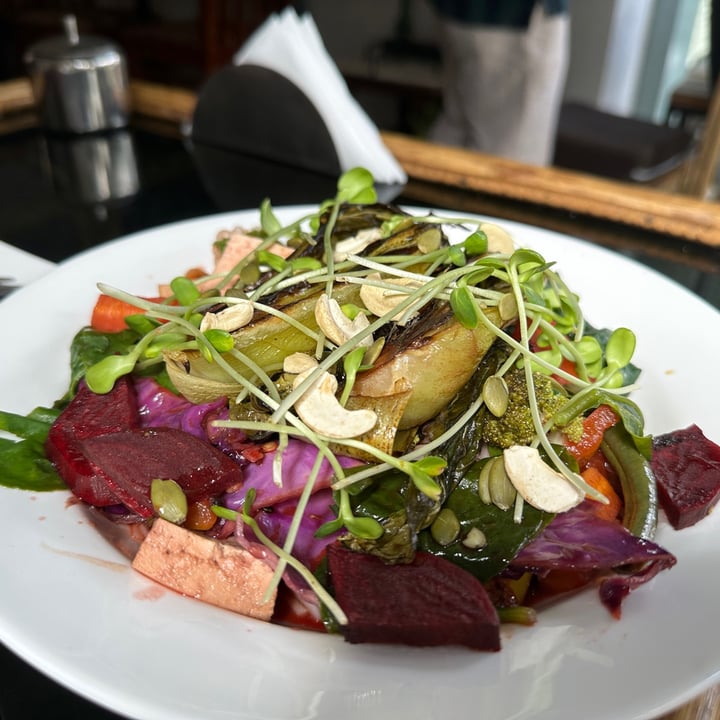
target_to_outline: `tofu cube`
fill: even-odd
[[[267,602],[263,602],[263,597],[273,575],[273,569],[267,564],[240,547],[208,538],[162,519],[156,519],[146,538],[142,543],[132,563],[134,569],[161,584],[184,595],[251,617],[267,621],[272,617],[276,596],[275,590]]]

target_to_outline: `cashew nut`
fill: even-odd
[[[386,280],[389,284],[396,285],[398,289],[389,289],[367,284],[363,284],[360,289],[360,297],[366,308],[379,318],[392,310],[405,299],[410,292],[421,287],[421,283],[415,279],[393,277]],[[407,320],[401,321],[408,311],[407,308],[391,318],[394,322],[404,325]],[[367,277],[373,280],[380,280],[381,276],[376,272]],[[400,289],[408,287],[407,291]]]
[[[252,303],[246,300],[241,300],[216,313],[212,312],[206,312],[201,321],[200,330],[203,332],[210,329],[218,329],[232,332],[241,328],[248,324],[252,319],[254,312]]]
[[[580,503],[584,497],[584,493],[561,474],[555,471],[543,461],[537,449],[532,447],[515,445],[504,450],[503,457],[505,470],[512,483],[526,502],[536,508],[547,512],[556,513],[565,512]]]
[[[338,346],[343,344],[370,324],[365,313],[359,313],[352,321],[345,315],[337,301],[326,294],[322,294],[318,299],[314,311],[315,317],[322,332],[333,342]],[[357,344],[362,347],[370,347],[374,341],[371,334]]]
[[[324,370],[295,403],[294,407],[300,418],[313,430],[329,437],[338,439],[355,437],[370,431],[377,422],[376,412],[367,409],[347,410],[339,402],[335,395],[338,387],[336,377]],[[311,368],[295,376],[293,387],[297,388],[315,369]]]
[[[300,352],[295,352],[285,357],[283,361],[283,371],[292,374],[299,374],[309,370],[311,370],[318,366],[317,360],[309,354]]]
[[[511,235],[502,227],[496,224],[487,222],[480,223],[479,229],[486,234],[488,244],[487,253],[511,254],[515,250],[515,245]]]
[[[341,262],[347,259],[348,255],[361,252],[374,242],[382,237],[382,231],[380,227],[362,229],[354,235],[337,242],[334,248],[333,257],[335,262]]]

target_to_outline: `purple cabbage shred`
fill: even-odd
[[[579,506],[573,510],[557,515],[541,534],[521,550],[508,566],[511,573],[532,572],[541,575],[556,570],[592,573],[599,578],[599,591],[602,602],[614,616],[619,617],[621,603],[632,590],[650,580],[661,571],[672,567],[676,562],[675,556],[652,541],[638,538],[617,522],[599,518],[587,509]]]

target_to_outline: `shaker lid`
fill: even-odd
[[[81,59],[91,61],[110,54],[116,56],[120,54],[119,47],[107,39],[97,36],[87,35],[79,36],[76,17],[71,14],[63,16],[64,35],[57,36],[42,40],[32,45],[28,51],[28,55],[37,60],[46,60],[57,61]]]

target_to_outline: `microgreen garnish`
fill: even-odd
[[[463,248],[459,245],[455,245],[448,248],[447,252],[448,260],[450,263],[458,267],[462,267],[466,265],[467,261],[465,253]]]
[[[448,462],[444,458],[433,456],[427,456],[413,463],[402,461],[400,468],[406,471],[419,491],[435,501],[441,498],[442,488],[434,478],[442,474]]]
[[[488,242],[487,236],[485,232],[478,229],[470,234],[463,242],[462,245],[468,257],[473,257],[482,255],[487,252]]]
[[[187,277],[180,276],[173,279],[170,284],[171,289],[179,305],[189,306],[199,298],[200,293],[195,283]]]
[[[315,270],[321,270],[323,267],[322,263],[317,259],[308,257],[301,257],[292,259],[286,261],[292,269],[293,273],[300,273]]]
[[[349,495],[346,490],[340,490],[338,494],[340,498],[339,509],[339,519],[348,531],[360,538],[373,540],[379,538],[383,532],[382,525],[372,518],[355,516],[352,511]]]
[[[270,199],[266,198],[260,203],[260,222],[263,233],[267,236],[275,236],[282,231],[282,226],[273,211]]]
[[[389,237],[403,227],[410,221],[407,215],[393,215],[382,223],[381,228],[382,237]]]
[[[257,254],[258,262],[262,265],[266,265],[276,272],[280,273],[286,270],[288,264],[285,259],[278,255],[266,250],[260,250]]]
[[[363,359],[366,351],[364,347],[357,347],[349,352],[343,359],[343,367],[346,378],[345,386],[342,394],[340,400],[341,405],[345,405],[349,397],[358,372],[362,366]]]
[[[205,330],[204,335],[208,342],[219,352],[223,353],[232,350],[234,346],[234,341],[232,336],[228,331],[217,329]]]
[[[138,345],[139,351],[135,350],[127,355],[111,355],[104,358],[95,364],[87,370],[85,377],[88,387],[94,392],[102,394],[109,393],[118,378],[131,373],[133,371],[143,349]]]
[[[356,167],[341,175],[337,184],[338,193],[336,197],[336,202],[340,203],[345,202],[359,204],[367,204],[376,202],[377,196],[374,185],[374,179],[371,173],[367,169],[360,167]]]
[[[479,324],[479,311],[472,294],[466,285],[462,284],[453,289],[450,295],[450,303],[456,318],[465,328],[474,329]]]
[[[159,323],[142,314],[138,314],[136,315],[130,315],[125,317],[125,323],[129,328],[139,335],[143,335],[147,334],[156,328]]]

